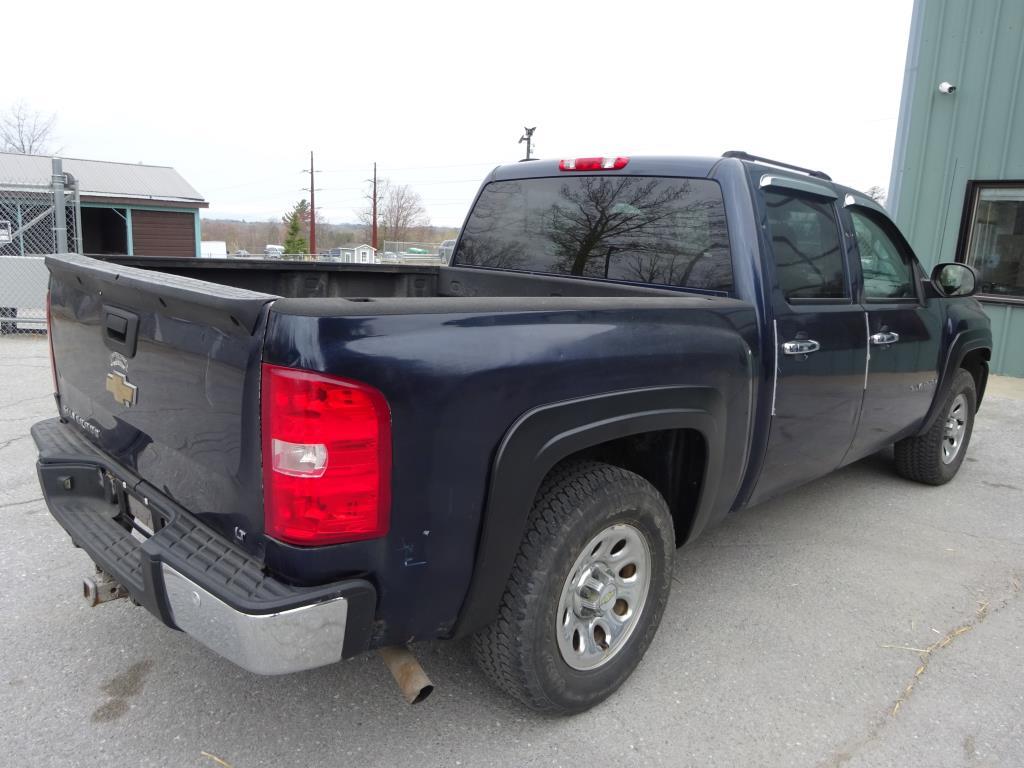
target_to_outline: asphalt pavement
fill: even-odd
[[[879,454],[759,507],[735,515],[678,554],[672,597],[658,634],[643,663],[617,694],[591,712],[568,720],[535,715],[499,694],[474,667],[467,642],[417,644],[415,650],[437,687],[431,699],[412,708],[404,704],[383,664],[373,654],[291,677],[263,678],[244,672],[124,600],[88,609],[78,586],[92,566],[47,513],[37,485],[29,426],[55,413],[45,338],[4,337],[0,343],[0,762],[7,766],[182,766],[250,768],[258,766],[810,766],[1022,766],[1024,757],[1024,385],[1000,379],[979,414],[968,457],[957,479],[941,489],[917,485],[895,476],[890,455]]]

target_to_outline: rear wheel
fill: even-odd
[[[938,485],[944,484],[954,477],[962,464],[971,438],[976,407],[976,392],[974,380],[970,372],[960,369],[935,421],[925,434],[904,439],[895,444],[896,469],[903,477],[927,484]]]
[[[621,468],[595,462],[577,462],[554,470],[538,494],[496,621],[476,635],[474,649],[479,666],[501,689],[534,709],[565,715],[591,708],[615,691],[638,665],[659,624],[669,594],[674,538],[671,515],[663,498],[646,480]]]

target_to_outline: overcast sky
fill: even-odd
[[[303,194],[310,148],[317,153],[317,205],[332,222],[353,221],[373,162],[394,182],[411,184],[422,196],[433,224],[460,225],[481,179],[491,167],[523,157],[518,140],[525,125],[536,126],[536,154],[548,158],[609,154],[719,154],[726,149],[741,149],[824,170],[853,187],[888,186],[912,4],[911,0],[642,2],[478,2],[466,3],[225,3],[11,3],[3,12],[4,87],[0,91],[0,109],[21,98],[38,109],[57,113],[58,140],[67,156],[172,165],[210,201],[209,217],[277,218]]]

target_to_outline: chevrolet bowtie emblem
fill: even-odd
[[[130,407],[135,404],[137,396],[137,386],[128,382],[125,373],[114,371],[107,374],[105,387],[107,391],[111,393],[116,401],[126,407]]]

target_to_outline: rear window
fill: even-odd
[[[594,175],[492,182],[484,188],[463,231],[454,260],[456,264],[724,291],[732,289],[732,272],[723,198],[718,184],[710,180],[632,176],[602,176]]]

